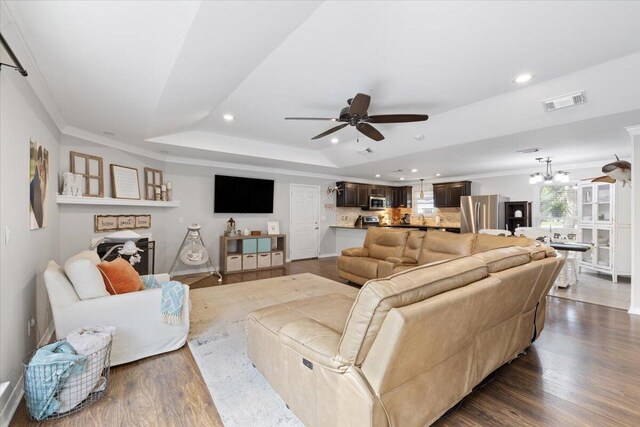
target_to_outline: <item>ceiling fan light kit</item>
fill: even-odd
[[[553,183],[554,180],[561,183],[565,183],[569,181],[569,172],[559,170],[555,172],[552,171],[551,164],[552,161],[550,157],[544,158],[540,157],[535,159],[542,164],[542,162],[546,163],[546,170],[544,173],[538,172],[529,175],[529,183],[532,184],[544,183],[547,184]]]
[[[313,137],[312,140],[317,140],[340,130],[347,126],[354,126],[358,132],[376,141],[382,141],[385,137],[369,123],[380,124],[401,123],[425,121],[428,120],[429,116],[420,114],[406,114],[368,115],[368,110],[371,100],[369,95],[359,93],[353,98],[347,100],[348,106],[342,109],[338,118],[297,117],[286,117],[285,120],[315,120],[341,122],[343,123]]]

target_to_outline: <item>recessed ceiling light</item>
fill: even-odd
[[[406,179],[403,177],[401,177],[400,180],[403,181]]]
[[[516,83],[525,83],[529,81],[533,78],[533,75],[529,73],[524,73],[515,77],[513,81]]]
[[[418,172],[418,169],[414,169],[416,168],[410,170],[412,171],[410,172],[414,173]]]
[[[375,177],[379,178],[381,175],[380,174],[376,174]]]
[[[113,136],[116,134],[112,133],[114,132],[106,131],[101,132],[105,135],[109,136]]]
[[[331,138],[331,143],[336,144],[340,141],[339,140],[337,137],[333,137],[335,138]]]
[[[234,120],[234,116],[230,114],[224,114],[223,116],[224,120],[228,121],[232,121]]]
[[[435,176],[441,176],[441,174],[440,173],[436,173]]]

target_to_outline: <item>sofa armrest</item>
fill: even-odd
[[[320,364],[330,369],[344,371],[349,366],[338,358],[338,348],[341,334],[330,328],[312,319],[302,319],[291,322],[283,326],[278,333],[281,343],[290,348],[311,362]]]
[[[175,339],[183,343],[189,330],[189,286],[183,285],[185,293],[183,301],[182,319],[179,324],[169,324],[161,322],[161,300],[162,292],[160,288],[84,300],[58,310],[54,313],[56,333],[58,339],[64,338],[68,333],[77,328],[92,325],[101,325],[116,326],[116,331],[114,337],[112,360],[126,360],[126,354],[115,354],[121,349],[126,352],[129,348],[147,348],[152,355],[156,347],[166,344],[166,339],[162,338],[168,334],[175,335]]]
[[[157,274],[153,275],[153,276],[159,284],[167,283],[167,282],[171,281],[171,278],[169,274],[165,273],[160,273],[162,274]]]
[[[345,256],[360,257],[368,257],[369,255],[369,251],[367,248],[363,247],[355,247],[353,248],[349,248],[342,250],[341,254]]]
[[[387,257],[385,261],[395,264],[417,265],[417,260],[413,258],[409,257],[402,256],[400,257]]]

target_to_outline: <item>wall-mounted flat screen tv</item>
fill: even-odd
[[[219,175],[215,175],[214,182],[214,213],[273,213],[274,184],[274,180],[256,179],[250,178]]]

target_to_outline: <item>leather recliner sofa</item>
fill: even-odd
[[[545,297],[563,265],[565,259],[540,247],[507,247],[419,266],[382,279],[370,280],[361,289],[354,300],[340,293],[311,297],[258,310],[250,314],[247,323],[248,357],[306,426],[421,427],[433,423],[492,372],[524,351],[540,333],[544,325]]]
[[[539,246],[538,242],[522,237],[510,237],[468,233],[461,234],[439,231],[401,230],[385,228],[373,228],[368,228],[363,247],[344,249],[338,259],[338,272],[340,277],[354,283],[362,285],[368,280],[385,277],[417,266],[481,252],[491,249],[513,246]]]

